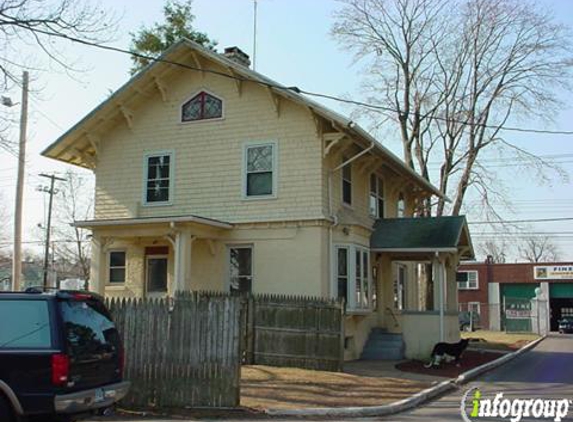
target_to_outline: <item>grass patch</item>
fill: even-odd
[[[520,348],[530,342],[539,338],[540,336],[536,334],[526,333],[509,333],[485,330],[479,330],[472,332],[461,332],[461,338],[479,339],[480,341],[470,343],[470,347],[481,349],[490,349],[508,351],[512,351]]]
[[[295,368],[282,368],[257,365],[255,366],[243,366],[241,373],[241,406],[257,409],[270,408],[279,408],[283,409],[296,408],[323,407],[374,406],[390,403],[410,396],[415,393],[429,387],[432,383],[386,377],[375,377],[359,376],[350,374],[307,370]]]

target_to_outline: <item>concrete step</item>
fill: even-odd
[[[382,360],[388,360],[403,359],[404,353],[403,334],[389,333],[383,328],[373,328],[370,333],[361,355],[361,359]]]
[[[403,338],[401,337],[388,337],[386,338],[378,336],[370,336],[367,341],[367,344],[371,343],[372,344],[402,344],[403,342]]]
[[[385,344],[366,344],[363,350],[392,350],[396,349],[399,350],[403,350],[404,348],[403,344],[392,343],[389,343]]]
[[[361,359],[366,360],[399,360],[403,359],[403,351],[399,349],[387,349],[389,350],[377,351],[373,351],[367,350],[363,351],[362,356],[361,354]]]

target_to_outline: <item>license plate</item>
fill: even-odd
[[[104,401],[105,397],[104,390],[100,388],[95,390],[95,397],[94,401],[97,402],[95,403]]]

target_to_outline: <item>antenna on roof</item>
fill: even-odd
[[[253,53],[252,62],[253,70],[256,70],[256,55],[257,33],[257,12],[258,0],[253,0],[254,11],[253,40]]]

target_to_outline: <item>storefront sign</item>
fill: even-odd
[[[573,279],[573,265],[568,266],[534,266],[534,279],[540,280],[553,279]]]

